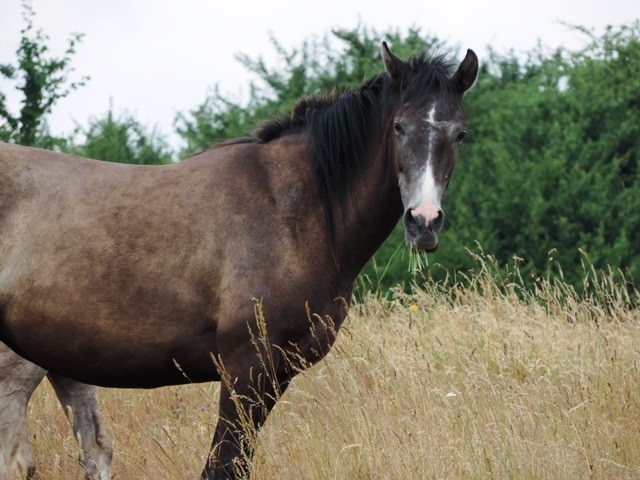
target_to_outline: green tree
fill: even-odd
[[[599,269],[620,268],[632,282],[640,279],[640,243],[636,240],[640,226],[640,191],[638,183],[640,153],[640,24],[609,29],[601,38],[592,37],[592,43],[581,52],[569,52],[563,49],[547,54],[540,50],[521,60],[512,55],[491,55],[467,104],[471,135],[464,149],[447,201],[451,221],[446,236],[447,247],[432,256],[435,262],[459,271],[471,269],[472,259],[463,252],[477,241],[503,265],[517,257],[526,276],[533,279],[547,271],[551,256],[569,281],[579,289],[584,276],[583,265],[585,261]]]
[[[16,63],[0,63],[0,75],[11,81],[17,82],[16,88],[22,95],[22,106],[18,114],[10,113],[6,100],[6,94],[0,91],[0,141],[50,148],[61,143],[61,139],[52,137],[49,133],[46,123],[46,117],[58,101],[86,83],[89,77],[82,77],[76,81],[71,81],[67,78],[72,71],[71,63],[77,44],[82,40],[82,34],[73,34],[69,40],[67,48],[61,57],[49,56],[48,37],[40,30],[36,30],[34,26],[35,12],[27,0],[23,4],[23,19],[26,25],[21,31],[21,40],[16,52],[17,59]]]
[[[156,131],[147,129],[132,115],[125,113],[116,118],[111,107],[104,117],[91,119],[87,128],[79,127],[75,133],[76,137],[66,151],[90,158],[114,162],[138,164],[165,164],[171,162],[172,153],[166,142]]]

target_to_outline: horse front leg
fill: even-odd
[[[220,392],[219,416],[210,451],[202,476],[202,480],[235,480],[249,477],[256,436],[276,402],[286,389],[290,380],[289,375],[279,374],[275,380],[270,373],[265,374],[258,366],[251,366],[235,377],[229,372],[224,372]]]
[[[27,406],[33,392],[46,375],[45,370],[19,356],[4,344],[0,342],[0,479],[31,478],[35,472],[35,463],[32,448],[29,440],[27,418]]]
[[[111,480],[111,463],[113,451],[111,440],[104,426],[97,399],[97,387],[89,385],[49,372],[48,377],[69,420],[72,425],[75,437],[81,448],[80,464],[84,467],[86,480]]]

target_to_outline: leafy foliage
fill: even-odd
[[[48,37],[40,30],[35,30],[33,20],[36,14],[26,0],[23,4],[23,18],[26,26],[21,30],[21,41],[16,52],[17,64],[5,63],[0,64],[0,75],[9,80],[18,82],[16,87],[22,94],[22,107],[18,114],[11,113],[7,105],[5,93],[0,92],[0,140],[22,144],[50,148],[60,143],[62,139],[57,139],[49,135],[45,120],[56,102],[86,83],[89,77],[82,77],[76,81],[69,81],[68,76],[72,72],[71,61],[78,43],[82,38],[82,34],[73,34],[69,40],[67,48],[61,57],[50,57],[47,43]]]
[[[594,38],[585,50],[575,53],[558,50],[548,57],[539,52],[523,63],[513,56],[503,57],[493,54],[467,104],[473,136],[465,150],[448,198],[451,235],[447,234],[447,248],[433,256],[435,260],[455,269],[468,269],[470,257],[463,255],[464,249],[476,241],[505,264],[515,255],[523,264],[522,270],[535,276],[544,271],[552,256],[570,281],[578,285],[582,276],[582,260],[604,269],[609,265],[621,268],[631,281],[640,279],[640,193],[638,179],[640,124],[640,23],[618,29],[609,29],[602,38]]]
[[[137,164],[165,164],[171,162],[172,153],[165,141],[154,131],[150,131],[131,115],[125,113],[116,119],[111,107],[104,117],[91,119],[88,128],[78,128],[75,135],[84,138],[71,143],[73,144],[65,149],[72,153],[90,158],[115,162]]]
[[[23,19],[26,25],[21,31],[21,40],[16,53],[17,63],[0,63],[0,74],[10,80],[18,82],[16,88],[22,93],[22,108],[16,116],[8,110],[6,93],[0,92],[0,141],[12,142],[30,146],[56,149],[97,159],[130,163],[149,164],[170,163],[172,154],[166,143],[155,131],[147,129],[131,115],[125,114],[115,119],[111,108],[103,118],[92,118],[86,128],[78,127],[73,138],[55,137],[49,134],[46,119],[56,103],[84,84],[89,77],[82,77],[77,81],[69,81],[68,76],[72,72],[71,61],[78,43],[83,38],[81,34],[73,34],[62,57],[49,57],[48,38],[42,30],[35,30],[34,24],[35,12],[26,0],[23,4]]]

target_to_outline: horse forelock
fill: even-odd
[[[405,101],[409,100],[418,103],[422,103],[430,95],[434,93],[441,94],[452,94],[456,92],[456,88],[451,79],[451,74],[453,73],[454,65],[447,61],[446,56],[442,54],[433,56],[424,54],[412,56],[408,61],[412,71],[412,79],[403,92],[403,96]]]

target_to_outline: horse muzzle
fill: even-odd
[[[412,209],[407,209],[403,217],[405,232],[405,240],[408,246],[416,249],[430,252],[436,250],[438,246],[438,233],[442,228],[444,221],[444,212],[440,209],[432,216],[428,220],[424,215],[417,213]]]

